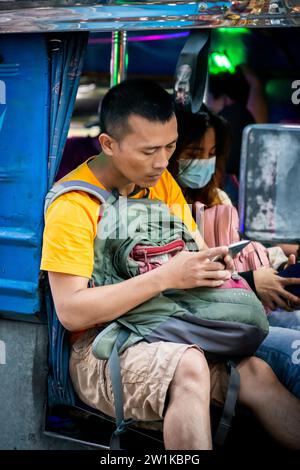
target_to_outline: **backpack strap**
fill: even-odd
[[[111,192],[89,183],[81,180],[74,180],[70,181],[64,181],[60,183],[55,184],[49,191],[46,196],[44,210],[44,216],[48,208],[57,198],[64,194],[68,192],[75,191],[83,191],[90,194],[94,196],[99,200],[101,204],[106,203],[112,203],[116,201],[120,196],[118,191],[115,187]],[[128,196],[128,198],[132,197],[140,192],[143,188],[137,187]],[[146,194],[143,198],[149,198],[149,194],[150,192],[149,188],[145,188],[146,190]]]
[[[48,403],[50,407],[62,404],[72,406],[74,406],[76,401],[74,388],[69,373],[69,343],[65,328],[61,324],[57,316],[49,285],[48,275],[45,280],[45,296],[48,324],[49,347],[48,350],[48,364],[49,368],[48,379]]]
[[[51,203],[55,201],[58,197],[68,192],[75,191],[83,191],[88,193],[96,197],[100,202],[100,203],[104,203],[108,201],[111,196],[115,201],[115,198],[110,191],[105,190],[95,185],[86,182],[81,180],[74,180],[70,181],[65,181],[61,183],[55,184],[49,191],[45,200],[44,215]]]
[[[46,305],[48,320],[49,346],[48,357],[48,362],[50,369],[48,377],[48,390],[49,402],[51,406],[62,404],[75,405],[75,394],[69,374],[69,343],[65,328],[60,322],[57,316],[49,285],[48,276],[46,282]],[[56,184],[51,188],[46,197],[44,210],[45,214],[51,203],[61,195],[71,191],[79,190],[84,191],[98,198],[101,203],[106,202],[111,195],[111,193],[96,186],[80,180],[68,181]]]
[[[108,361],[108,365],[112,386],[114,398],[115,406],[116,424],[116,428],[111,437],[110,444],[110,449],[115,450],[121,450],[120,443],[120,434],[126,431],[127,427],[135,421],[131,419],[127,420],[124,419],[123,394],[122,387],[121,369],[120,368],[119,350],[126,341],[130,335],[131,331],[126,329],[121,329],[118,335],[114,345]]]
[[[229,376],[229,380],[226,398],[225,401],[221,418],[214,438],[214,443],[220,446],[224,444],[226,438],[231,425],[231,422],[234,415],[236,403],[240,386],[240,376],[238,371],[233,361],[228,361],[227,364]]]

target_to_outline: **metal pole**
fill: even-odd
[[[128,58],[127,53],[127,31],[117,31],[112,33],[111,53],[110,74],[110,87],[115,85],[126,79],[127,73]]]

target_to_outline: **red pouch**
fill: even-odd
[[[169,243],[168,243],[163,246],[152,246],[140,244],[135,245],[129,256],[139,264],[139,268],[140,274],[150,271],[160,266],[165,263],[171,258],[177,254],[185,249],[185,243],[181,240],[175,240]]]

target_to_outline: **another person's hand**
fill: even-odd
[[[286,290],[285,287],[289,285],[300,284],[300,278],[285,278],[278,276],[276,271],[272,268],[261,268],[253,271],[254,281],[257,293],[264,306],[274,311],[278,307],[282,308],[288,311],[292,311],[294,306],[300,305],[300,299]],[[292,263],[292,258],[287,261]]]
[[[285,264],[285,269],[289,266],[295,264],[296,262],[296,255],[294,254],[289,254],[288,256],[288,260],[286,266]]]
[[[230,268],[233,263],[231,258],[228,254],[228,248],[224,246],[222,247],[212,248],[198,252],[190,252],[184,251],[175,256],[159,268],[157,268],[157,273],[163,276],[163,281],[167,288],[187,289],[197,287],[218,287],[231,277],[231,272],[226,268]],[[225,263],[211,260],[217,256],[221,256]]]
[[[300,245],[294,244],[280,244],[277,246],[280,246],[286,255],[287,256],[291,255],[289,254],[294,254],[296,258],[298,256],[298,252],[299,252]]]

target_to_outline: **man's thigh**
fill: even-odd
[[[158,420],[163,418],[169,388],[179,362],[184,353],[190,348],[197,348],[197,346],[167,342],[158,342],[152,343],[140,342],[126,350],[120,357],[124,404],[124,413],[126,419],[132,418],[138,420]],[[115,416],[114,400],[107,362],[95,358],[92,353],[92,342],[97,332],[90,331],[80,340],[73,345],[70,360],[70,373],[76,392],[82,401],[110,416]],[[222,404],[226,394],[228,378],[224,363],[209,363],[211,382],[211,397],[212,401]]]
[[[176,368],[182,356],[187,349],[196,346],[165,342],[148,343],[140,342],[126,350],[120,357],[125,419],[132,418],[138,420],[157,420],[163,417],[167,392],[175,373]],[[107,361],[95,358],[92,353],[92,344],[95,334],[88,333],[73,345],[70,358],[70,373],[75,390],[82,401],[110,416],[115,416],[114,399]]]

